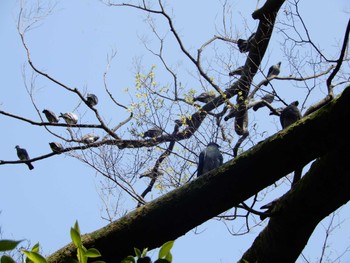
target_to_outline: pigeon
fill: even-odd
[[[23,161],[30,160],[30,158],[26,150],[27,149],[21,148],[18,145],[16,146],[15,147],[17,151],[17,155],[19,159]],[[26,164],[30,170],[34,169],[34,166],[30,163],[32,162],[26,162]]]
[[[45,109],[41,112],[44,113],[47,119],[50,123],[58,123],[59,121],[59,120],[55,113],[49,110]]]
[[[85,135],[84,135],[81,140],[82,142],[86,144],[90,144],[93,143],[99,139],[99,136],[96,135],[92,133],[90,133]]]
[[[277,64],[270,67],[268,71],[267,77],[265,78],[269,79],[276,76],[280,73],[280,70],[281,62],[278,62]],[[266,80],[263,84],[266,86],[268,85],[269,81],[270,80]]]
[[[87,94],[87,104],[91,107],[92,107],[98,104],[98,99],[96,95],[94,94]]]
[[[248,52],[250,50],[252,41],[254,38],[255,37],[255,33],[254,33],[247,39],[249,40],[239,39],[237,40],[237,44],[240,52],[243,53]]]
[[[211,102],[210,101],[215,98],[215,94],[214,94],[210,92],[208,93],[209,92],[204,92],[202,93],[198,96],[193,98],[193,101],[197,101],[205,103]]]
[[[63,147],[60,143],[54,142],[50,142],[49,144],[52,151],[56,153],[60,153],[63,149]]]
[[[253,110],[256,111],[260,108],[264,107],[265,106],[267,105],[262,101],[265,101],[269,103],[272,103],[274,99],[274,93],[269,93],[265,95],[260,99],[262,100],[258,102],[253,106]]]
[[[68,112],[70,113],[61,113],[59,117],[62,117],[68,125],[72,125],[77,124],[78,120],[78,116],[76,114],[72,113]]]
[[[239,75],[243,75],[242,74],[244,70],[244,66],[242,66],[238,67],[238,68],[234,70],[229,73],[229,76]]]
[[[146,131],[143,135],[144,138],[148,137],[153,138],[160,136],[163,132],[162,129],[161,129],[157,127],[154,127]]]
[[[236,106],[233,106],[230,110],[228,114],[225,116],[224,120],[226,121],[230,119],[231,118],[237,117],[236,116],[238,110]]]
[[[210,142],[204,150],[200,153],[199,158],[197,173],[197,177],[198,177],[222,165],[223,163],[223,157],[219,149],[219,145],[213,142]]]
[[[297,121],[301,119],[301,113],[298,108],[299,102],[297,101],[295,101],[283,109],[280,115],[280,120],[283,130]]]

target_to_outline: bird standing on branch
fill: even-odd
[[[223,157],[219,149],[219,145],[213,142],[210,142],[204,150],[200,153],[199,158],[197,173],[197,177],[198,177],[222,165],[223,163]]]
[[[144,138],[148,137],[152,138],[159,137],[161,134],[162,136],[163,130],[157,127],[154,127],[146,131],[143,135]]]
[[[279,76],[280,70],[281,62],[278,62],[277,64],[270,67],[268,71],[267,78],[266,76],[267,80],[263,83],[266,87],[268,84],[270,79],[277,76],[278,74]]]
[[[280,120],[283,130],[297,121],[301,119],[301,113],[297,106],[299,105],[299,103],[298,101],[294,101],[285,108],[282,111],[280,115]]]
[[[264,101],[268,103],[272,103],[274,99],[274,93],[269,93],[265,95],[261,98],[261,101],[260,101],[253,106],[253,110],[256,111],[260,108],[264,107],[265,106],[267,105],[264,102]]]
[[[62,144],[55,142],[50,142],[49,144],[52,151],[56,153],[60,153],[64,148],[63,148]]]
[[[240,52],[243,53],[250,51],[250,50],[252,43],[253,38],[254,40],[255,34],[254,32],[247,40],[242,39],[238,39],[237,42],[238,47]]]
[[[242,75],[244,70],[244,66],[241,66],[236,69],[230,72],[229,71],[229,76],[240,75]]]
[[[93,143],[99,139],[99,136],[96,135],[92,133],[90,133],[85,135],[84,135],[81,140],[82,142],[86,144],[90,144]]]
[[[23,161],[30,160],[29,156],[26,150],[27,149],[22,148],[21,149],[19,145],[16,145],[15,147],[16,149],[18,158]],[[26,162],[26,164],[30,170],[34,169],[34,167],[30,162]]]
[[[54,112],[53,112],[49,110],[45,109],[41,112],[44,113],[47,119],[50,123],[58,123],[59,121],[58,117],[56,116]]]
[[[91,107],[92,107],[98,104],[98,99],[96,95],[94,94],[87,94],[87,104]]]
[[[297,101],[292,102],[292,103],[282,110],[280,117],[280,121],[283,129],[284,129],[301,119],[301,113],[298,108],[299,102]],[[295,169],[294,174],[293,180],[292,182],[292,186],[293,186],[300,180],[302,173],[303,166],[299,166]]]
[[[72,125],[77,124],[78,120],[78,116],[75,114],[70,112],[68,113],[61,113],[59,117],[62,117],[68,125]]]
[[[209,102],[215,98],[215,94],[211,92],[205,92],[201,93],[199,96],[193,98],[194,103],[195,101],[199,101],[204,103],[208,103]]]

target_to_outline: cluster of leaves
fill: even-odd
[[[70,262],[73,263],[87,263],[89,258],[96,258],[101,256],[100,252],[97,249],[93,248],[86,249],[83,245],[82,242],[80,229],[77,220],[74,225],[75,226],[70,229],[70,233],[73,244],[77,247],[77,259],[71,259]],[[20,250],[26,256],[25,263],[47,263],[47,261],[39,252],[39,243],[36,243],[31,250]],[[135,256],[130,256],[126,257],[121,263],[152,263],[151,258],[147,256],[148,249],[147,248],[142,251],[134,247]],[[153,263],[172,263],[172,255],[170,251],[173,247],[174,241],[169,241],[161,246],[158,255],[158,259]],[[1,253],[14,250],[23,240],[16,241],[12,240],[0,240],[0,251]],[[0,259],[0,263],[17,263],[11,256],[6,255],[2,255]],[[91,263],[106,263],[103,261],[94,261]]]
[[[142,251],[137,248],[134,248],[135,254],[135,256],[129,256],[120,262],[123,263],[152,263],[151,258],[147,255],[148,249],[146,248]],[[174,241],[169,241],[165,243],[164,243],[160,249],[158,255],[158,259],[153,263],[171,263],[172,261],[172,255],[170,251],[173,247]]]
[[[89,258],[95,258],[101,256],[100,252],[96,249],[93,248],[87,249],[82,244],[80,231],[79,226],[77,221],[70,231],[71,238],[73,243],[77,249],[77,260],[73,259],[69,262],[76,263],[87,263]],[[31,250],[20,250],[26,256],[25,263],[47,263],[47,261],[39,252],[39,243],[36,243]],[[0,252],[4,252],[14,250],[20,242],[24,241],[22,240],[16,241],[12,240],[0,240]],[[7,255],[3,255],[0,259],[0,263],[16,263],[13,258]],[[92,263],[106,263],[103,261],[95,261]]]

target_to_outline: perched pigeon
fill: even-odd
[[[232,118],[236,117],[237,112],[238,110],[236,106],[233,106],[230,110],[228,114],[225,116],[224,120],[226,121]]]
[[[30,160],[29,156],[26,150],[27,149],[21,148],[18,145],[16,146],[15,147],[17,151],[17,155],[19,159],[23,161]],[[30,170],[34,169],[34,167],[30,162],[26,162],[27,165]]]
[[[247,52],[249,51],[251,47],[252,42],[253,38],[254,40],[255,34],[254,32],[248,39],[249,40],[239,39],[237,40],[237,44],[240,52],[243,53]]]
[[[292,102],[292,103],[282,110],[280,117],[280,121],[283,129],[284,129],[291,125],[297,121],[301,119],[301,113],[298,108],[299,102],[297,101]]]
[[[59,121],[59,120],[55,113],[49,110],[45,109],[41,112],[44,113],[47,119],[50,123],[58,123]]]
[[[68,112],[70,113],[61,113],[59,117],[62,117],[68,125],[72,125],[77,124],[78,120],[78,116],[76,114],[72,113]]]
[[[54,142],[50,142],[49,144],[52,151],[56,153],[60,153],[64,148],[63,147],[60,143]]]
[[[154,138],[159,136],[162,135],[163,132],[162,129],[161,129],[157,127],[154,127],[150,129],[145,132],[143,136],[145,138],[147,137]]]
[[[211,102],[210,101],[215,98],[215,94],[210,93],[206,92],[201,93],[199,96],[193,98],[193,101],[197,101],[205,103]]]
[[[265,95],[264,95],[258,103],[253,106],[253,110],[256,111],[260,108],[262,108],[262,107],[266,106],[264,102],[262,101],[265,101],[269,103],[272,103],[274,99],[274,93],[269,93]]]
[[[91,107],[92,107],[98,104],[98,99],[96,95],[94,94],[87,94],[87,104]]]
[[[242,75],[244,68],[244,66],[242,66],[238,67],[238,68],[234,70],[229,73],[229,76],[240,75]]]
[[[99,136],[96,135],[92,133],[90,133],[85,135],[84,135],[81,140],[82,142],[86,144],[90,144],[93,143],[99,139]]]
[[[268,79],[273,78],[271,77],[277,76],[280,72],[280,70],[281,62],[278,62],[277,64],[270,67],[268,71],[267,78]],[[268,85],[269,81],[270,80],[266,80],[263,84],[266,86]]]
[[[220,151],[219,150],[219,145],[213,142],[210,142],[204,150],[200,153],[199,158],[197,174],[197,178],[198,177],[218,167],[223,164],[223,157]]]

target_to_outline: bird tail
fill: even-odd
[[[29,162],[30,163],[26,163],[28,167],[30,170],[34,169],[34,166]]]

